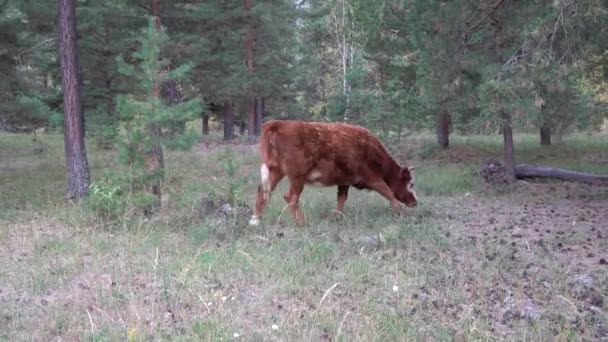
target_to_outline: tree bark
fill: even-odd
[[[254,49],[253,45],[254,37],[254,28],[251,22],[248,26],[244,43],[244,47],[246,59],[246,64],[249,77],[253,77],[254,69]],[[256,97],[249,99],[247,114],[248,112],[248,123],[247,127],[248,133],[248,139],[250,142],[255,141],[256,119]],[[253,0],[243,0],[243,9],[248,13],[250,13],[253,7]]]
[[[248,141],[251,142],[255,141],[256,113],[256,102],[255,98],[250,102],[248,110],[248,123],[247,127],[248,135]]]
[[[224,135],[223,139],[226,141],[233,140],[234,138],[234,112],[232,103],[229,101],[225,101],[223,107],[223,123]]]
[[[540,129],[540,144],[544,146],[551,145],[551,130],[549,126],[543,125]]]
[[[239,130],[239,134],[240,136],[244,136],[247,130],[248,122],[248,121],[246,122],[245,120],[241,120],[238,122]]]
[[[257,98],[256,99],[256,110],[255,112],[256,116],[254,133],[258,138],[261,134],[261,130],[263,118],[264,106],[264,98],[260,97],[259,97]]]
[[[148,133],[151,138],[151,150],[145,155],[146,163],[146,173],[150,180],[150,190],[153,195],[157,197],[157,201],[156,205],[160,205],[162,193],[161,192],[161,183],[164,177],[164,162],[162,146],[160,142],[161,134],[161,127],[155,123],[149,123],[147,126]],[[161,29],[160,12],[160,0],[152,0],[151,7],[151,14],[155,19],[155,27],[159,32]],[[156,79],[153,85],[152,96],[160,102],[161,101],[160,84],[158,79]],[[159,76],[156,74],[155,78]]]
[[[109,69],[114,68],[114,62],[113,57],[114,57],[110,51],[110,45],[112,42],[112,32],[108,24],[104,29],[104,42],[106,46],[104,53],[103,53],[105,57],[104,60],[106,64],[107,71],[103,73],[105,79],[104,83],[107,94],[106,95],[106,113],[108,117],[112,118],[114,115],[114,105],[112,87],[113,83],[112,74]],[[114,122],[110,123],[114,125]]]
[[[209,135],[209,115],[205,114],[203,114],[202,117],[202,134],[205,135]]]
[[[506,171],[506,180],[511,183],[515,181],[515,170],[514,149],[513,134],[512,132],[511,119],[510,115],[503,110],[501,114],[502,118],[502,129],[504,144],[504,160]]]
[[[447,110],[443,110],[438,116],[437,126],[436,129],[437,141],[440,146],[446,150],[449,146],[449,136],[450,122],[451,120],[449,112]]]
[[[515,174],[517,178],[553,178],[565,181],[579,182],[596,185],[608,185],[608,176],[604,176],[587,173],[579,172],[544,166],[535,166],[520,164],[515,167]]]
[[[67,199],[81,198],[87,194],[90,183],[90,175],[84,139],[84,119],[81,101],[81,87],[79,71],[79,60],[77,48],[75,6],[75,0],[57,0],[60,63],[63,77],[62,81],[64,114],[64,133],[65,155],[67,171],[67,184],[66,195]]]

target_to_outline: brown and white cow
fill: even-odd
[[[300,195],[305,184],[324,186],[337,186],[337,211],[342,212],[347,198],[349,187],[374,190],[389,200],[393,211],[399,212],[400,202],[411,208],[417,205],[417,200],[414,188],[413,167],[401,167],[390,155],[379,139],[364,127],[339,123],[326,123],[282,120],[272,120],[263,125],[261,140],[261,182],[258,187],[254,213],[250,221],[250,225],[257,225],[272,192],[285,175],[290,183],[288,191],[284,197],[288,204],[295,221],[299,225],[304,225],[304,218],[298,204]]]

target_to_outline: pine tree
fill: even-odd
[[[62,85],[64,96],[64,110],[65,116],[64,123],[65,150],[67,170],[67,198],[80,198],[87,194],[90,181],[89,171],[84,140],[84,118],[82,110],[80,95],[79,59],[78,59],[76,27],[75,0],[57,0],[58,9],[60,61],[62,72]]]
[[[165,28],[159,25],[158,17],[154,16],[149,18],[148,26],[142,32],[138,42],[140,46],[138,50],[132,54],[134,64],[129,64],[122,58],[118,59],[120,73],[137,81],[136,86],[137,92],[127,95],[118,95],[117,100],[117,111],[121,117],[126,133],[120,144],[120,161],[129,166],[129,180],[135,190],[143,190],[152,196],[147,196],[149,203],[153,207],[159,204],[161,193],[161,183],[164,177],[164,163],[161,143],[173,148],[190,148],[196,139],[196,134],[192,132],[177,133],[163,136],[160,130],[171,127],[175,122],[189,121],[199,116],[202,108],[200,99],[195,98],[172,105],[167,105],[160,96],[159,85],[166,80],[187,80],[187,75],[193,66],[186,64],[178,66],[169,72],[165,72],[169,60],[162,58],[161,53],[168,42],[168,38]]]

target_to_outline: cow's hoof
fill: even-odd
[[[255,216],[252,216],[250,220],[249,221],[249,225],[252,226],[258,226],[260,222],[259,223],[259,219]]]

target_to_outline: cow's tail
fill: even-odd
[[[277,161],[276,140],[276,132],[272,124],[273,123],[268,123],[263,127],[261,139],[261,154],[262,164],[260,169],[261,185],[266,199],[268,199],[270,192],[270,168],[279,165],[275,165]]]
[[[262,129],[262,135],[260,140],[261,158],[262,162],[260,168],[260,183],[258,186],[258,193],[256,203],[256,209],[250,221],[250,225],[259,225],[259,217],[263,208],[269,200],[271,192],[270,173],[270,168],[275,167],[277,162],[276,139],[276,133],[271,123],[266,123]]]

